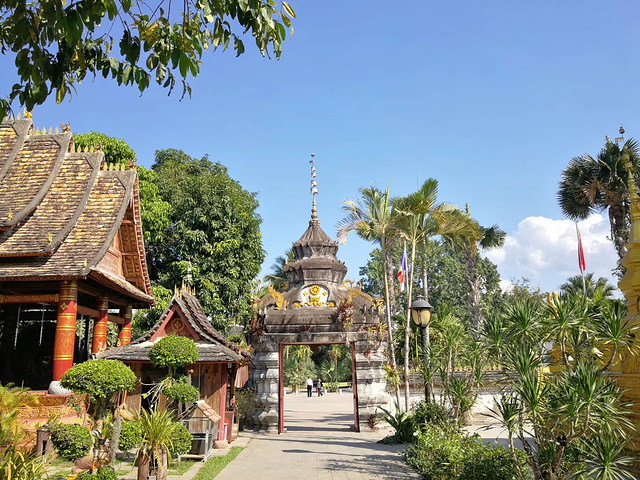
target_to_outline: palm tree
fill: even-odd
[[[478,271],[478,254],[480,249],[486,250],[494,248],[499,248],[503,246],[505,241],[506,233],[495,224],[490,227],[481,227],[478,222],[471,218],[468,203],[466,206],[466,216],[471,224],[461,235],[455,236],[445,236],[445,240],[452,244],[453,248],[457,248],[461,250],[465,258],[466,270],[466,279],[469,286],[469,300],[468,307],[472,330],[475,338],[478,338],[482,329],[483,318],[480,306],[481,302],[481,292],[483,285],[483,279]]]
[[[395,240],[395,231],[393,227],[394,222],[389,187],[384,192],[373,186],[360,189],[361,199],[357,200],[348,200],[344,202],[343,210],[347,212],[347,216],[340,220],[337,225],[338,238],[341,243],[345,243],[349,232],[354,231],[363,239],[380,245],[384,260],[384,285],[389,355],[392,370],[397,372],[397,367],[393,339],[393,327],[391,317],[392,313],[395,309],[395,293],[393,289],[393,268],[392,253]],[[399,405],[399,385],[395,384],[396,401]]]
[[[616,288],[605,278],[601,277],[594,281],[594,273],[587,273],[584,278],[584,282],[587,298],[593,300],[597,298],[602,299],[612,299]],[[584,296],[582,276],[580,275],[575,275],[568,278],[566,282],[560,286],[560,290],[563,295],[572,296]]]
[[[457,207],[446,203],[437,203],[438,182],[434,179],[428,179],[417,191],[405,197],[394,199],[393,206],[396,213],[394,226],[400,237],[407,241],[411,249],[407,298],[407,319],[411,318],[410,309],[412,300],[413,282],[413,267],[415,263],[416,249],[419,245],[424,244],[427,238],[437,235],[446,235],[457,236],[469,231],[473,226]],[[406,348],[410,344],[411,330],[411,323],[408,319],[405,324],[404,378],[405,388],[405,408],[409,410],[409,366],[410,348]]]
[[[160,410],[156,409],[150,410],[142,409],[136,419],[141,428],[142,434],[142,441],[138,450],[138,480],[146,480],[148,477],[150,464],[154,459],[157,464],[157,480],[167,480],[168,459],[169,451],[173,446],[174,431],[180,426],[175,421],[173,414],[170,410]]]
[[[605,145],[595,159],[587,154],[572,158],[563,173],[558,192],[558,200],[561,208],[567,217],[575,221],[586,219],[590,214],[607,210],[610,224],[611,238],[618,253],[619,259],[622,259],[629,241],[630,207],[628,184],[628,176],[625,166],[625,159],[628,158],[633,167],[634,178],[638,179],[640,173],[639,166],[640,155],[639,144],[633,139],[627,140],[622,149],[607,137]]]
[[[285,252],[284,256],[278,256],[271,267],[271,273],[266,275],[262,281],[273,284],[275,289],[279,291],[285,289],[288,281],[284,270],[285,265],[295,259],[295,255],[293,249],[291,248]]]

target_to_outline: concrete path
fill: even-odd
[[[285,400],[285,434],[275,435],[242,432],[241,436],[249,438],[244,451],[217,476],[215,480],[283,480],[287,479],[304,480],[325,480],[420,479],[419,475],[409,468],[398,453],[405,446],[377,444],[377,441],[391,432],[384,424],[379,430],[373,432],[365,425],[361,425],[361,433],[351,432],[350,427],[353,422],[353,398],[351,394],[326,394],[322,397],[307,398],[306,393],[299,395],[286,395]]]

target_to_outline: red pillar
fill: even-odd
[[[120,310],[121,316],[125,320],[119,333],[119,345],[122,346],[129,344],[131,341],[131,333],[132,325],[131,327],[132,315],[132,307],[130,304]]]
[[[73,366],[73,361],[75,345],[76,324],[77,314],[77,280],[61,282],[58,306],[58,312],[54,345],[53,366],[53,380],[56,381],[60,380],[65,372]]]
[[[95,354],[106,348],[108,320],[108,298],[104,297],[100,297],[98,300],[98,306],[99,314],[94,326],[92,348],[92,354]]]

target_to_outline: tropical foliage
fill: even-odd
[[[88,76],[98,75],[124,85],[135,86],[142,92],[153,82],[172,91],[178,81],[182,84],[182,96],[192,93],[187,81],[188,76],[197,77],[204,51],[233,48],[238,56],[245,51],[244,41],[238,31],[250,33],[258,49],[263,55],[280,57],[282,44],[295,13],[287,2],[247,1],[186,1],[172,17],[171,10],[160,2],[78,0],[67,3],[6,1],[0,5],[0,48],[3,53],[14,52],[18,81],[0,102],[0,118],[4,117],[14,99],[29,110],[43,103],[52,94],[59,104]]]
[[[256,211],[258,204],[255,194],[246,191],[228,175],[226,167],[207,158],[195,159],[178,150],[169,149],[158,151],[152,169],[153,174],[145,178],[158,189],[146,188],[140,190],[153,194],[152,202],[157,205],[161,216],[151,223],[155,229],[146,237],[147,257],[151,279],[169,290],[182,283],[190,266],[192,270],[192,284],[205,311],[210,316],[215,327],[225,332],[231,323],[246,324],[252,316],[252,293],[253,281],[258,274],[264,257],[259,228],[261,220]],[[166,210],[160,200],[170,205]],[[144,208],[146,199],[143,195],[141,203]]]
[[[638,327],[624,320],[624,307],[617,301],[603,301],[596,303],[580,297],[562,297],[554,294],[543,304],[526,299],[509,308],[504,318],[501,354],[506,368],[514,372],[499,403],[496,415],[507,429],[512,456],[517,455],[513,439],[518,438],[522,443],[528,462],[536,480],[561,479],[574,475],[600,472],[596,478],[629,478],[625,472],[629,460],[622,451],[633,425],[629,417],[629,406],[622,398],[622,392],[613,378],[604,373],[615,362],[620,348],[625,348],[627,354],[638,355],[632,340]],[[551,372],[545,358],[548,342],[553,342]]]
[[[622,148],[607,137],[605,144],[595,158],[588,154],[572,158],[563,173],[558,192],[558,200],[561,208],[567,217],[575,221],[586,219],[591,213],[607,211],[610,225],[611,239],[618,253],[619,259],[623,258],[629,239],[630,213],[630,202],[628,184],[628,175],[625,165],[625,158],[631,163],[634,177],[637,181],[640,176],[639,147],[638,142],[633,139],[627,140]]]

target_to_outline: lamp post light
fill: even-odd
[[[419,326],[421,330],[424,361],[428,372],[430,372],[430,336],[429,325],[431,316],[431,312],[433,308],[422,296],[418,296],[418,298],[412,303],[410,308],[411,312],[411,316],[415,324]],[[429,379],[425,378],[425,398],[428,403],[431,399]]]

